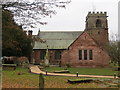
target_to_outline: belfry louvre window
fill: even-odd
[[[79,60],[82,60],[82,50],[79,50]]]
[[[43,60],[44,60],[45,54],[46,56],[46,51],[42,51],[41,53],[40,51],[40,59]]]
[[[96,23],[96,27],[101,27],[101,20],[97,19]]]
[[[93,58],[93,51],[91,50],[89,50],[89,60],[92,60]]]
[[[61,51],[56,51],[55,54],[55,58],[56,60],[60,60],[61,58]]]
[[[87,50],[84,50],[84,60],[87,60]]]

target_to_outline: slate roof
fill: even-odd
[[[45,43],[43,43],[39,41],[35,41],[35,44],[33,49],[46,49],[48,44],[48,49],[66,49],[76,40],[78,36],[82,34],[83,31],[69,31],[71,32],[65,31],[67,32],[63,31],[55,31],[57,32],[51,31],[52,32],[48,31],[50,32],[45,31],[47,32],[42,32],[42,31],[38,33],[37,37],[38,37],[43,40],[47,42]]]

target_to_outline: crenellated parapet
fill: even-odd
[[[107,13],[108,12],[88,12],[88,15],[86,17],[86,29],[84,30],[98,29],[103,29],[107,30],[108,29],[107,20],[107,16],[108,18]]]
[[[108,42],[108,23],[107,16],[108,18],[107,13],[108,12],[88,12],[88,15],[86,17],[86,22],[85,20],[86,24],[86,28],[85,29],[97,43],[101,46]]]
[[[107,12],[88,12],[88,15],[86,16],[107,16]]]

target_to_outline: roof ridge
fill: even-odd
[[[39,31],[42,32],[84,32],[82,31]]]
[[[46,42],[48,45],[49,49],[67,49],[68,48],[68,44],[69,45],[84,31],[41,31],[41,32],[38,37],[44,40],[46,40]],[[36,42],[34,48],[35,49],[46,49],[46,45],[45,45],[41,43],[41,44],[38,42]]]

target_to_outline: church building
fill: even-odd
[[[109,42],[108,36],[108,30],[107,13],[105,12],[89,12],[87,16],[86,17],[86,26],[84,31],[45,31],[39,31],[37,35],[31,36],[33,37],[35,41],[33,51],[33,57],[35,61],[35,64],[38,64],[43,63],[45,55],[46,55],[46,49],[48,49],[50,66],[51,65],[57,65],[64,66],[69,65],[73,67],[108,67],[110,58],[108,54],[104,49],[105,44]],[[32,35],[32,31],[29,31],[29,35]]]

